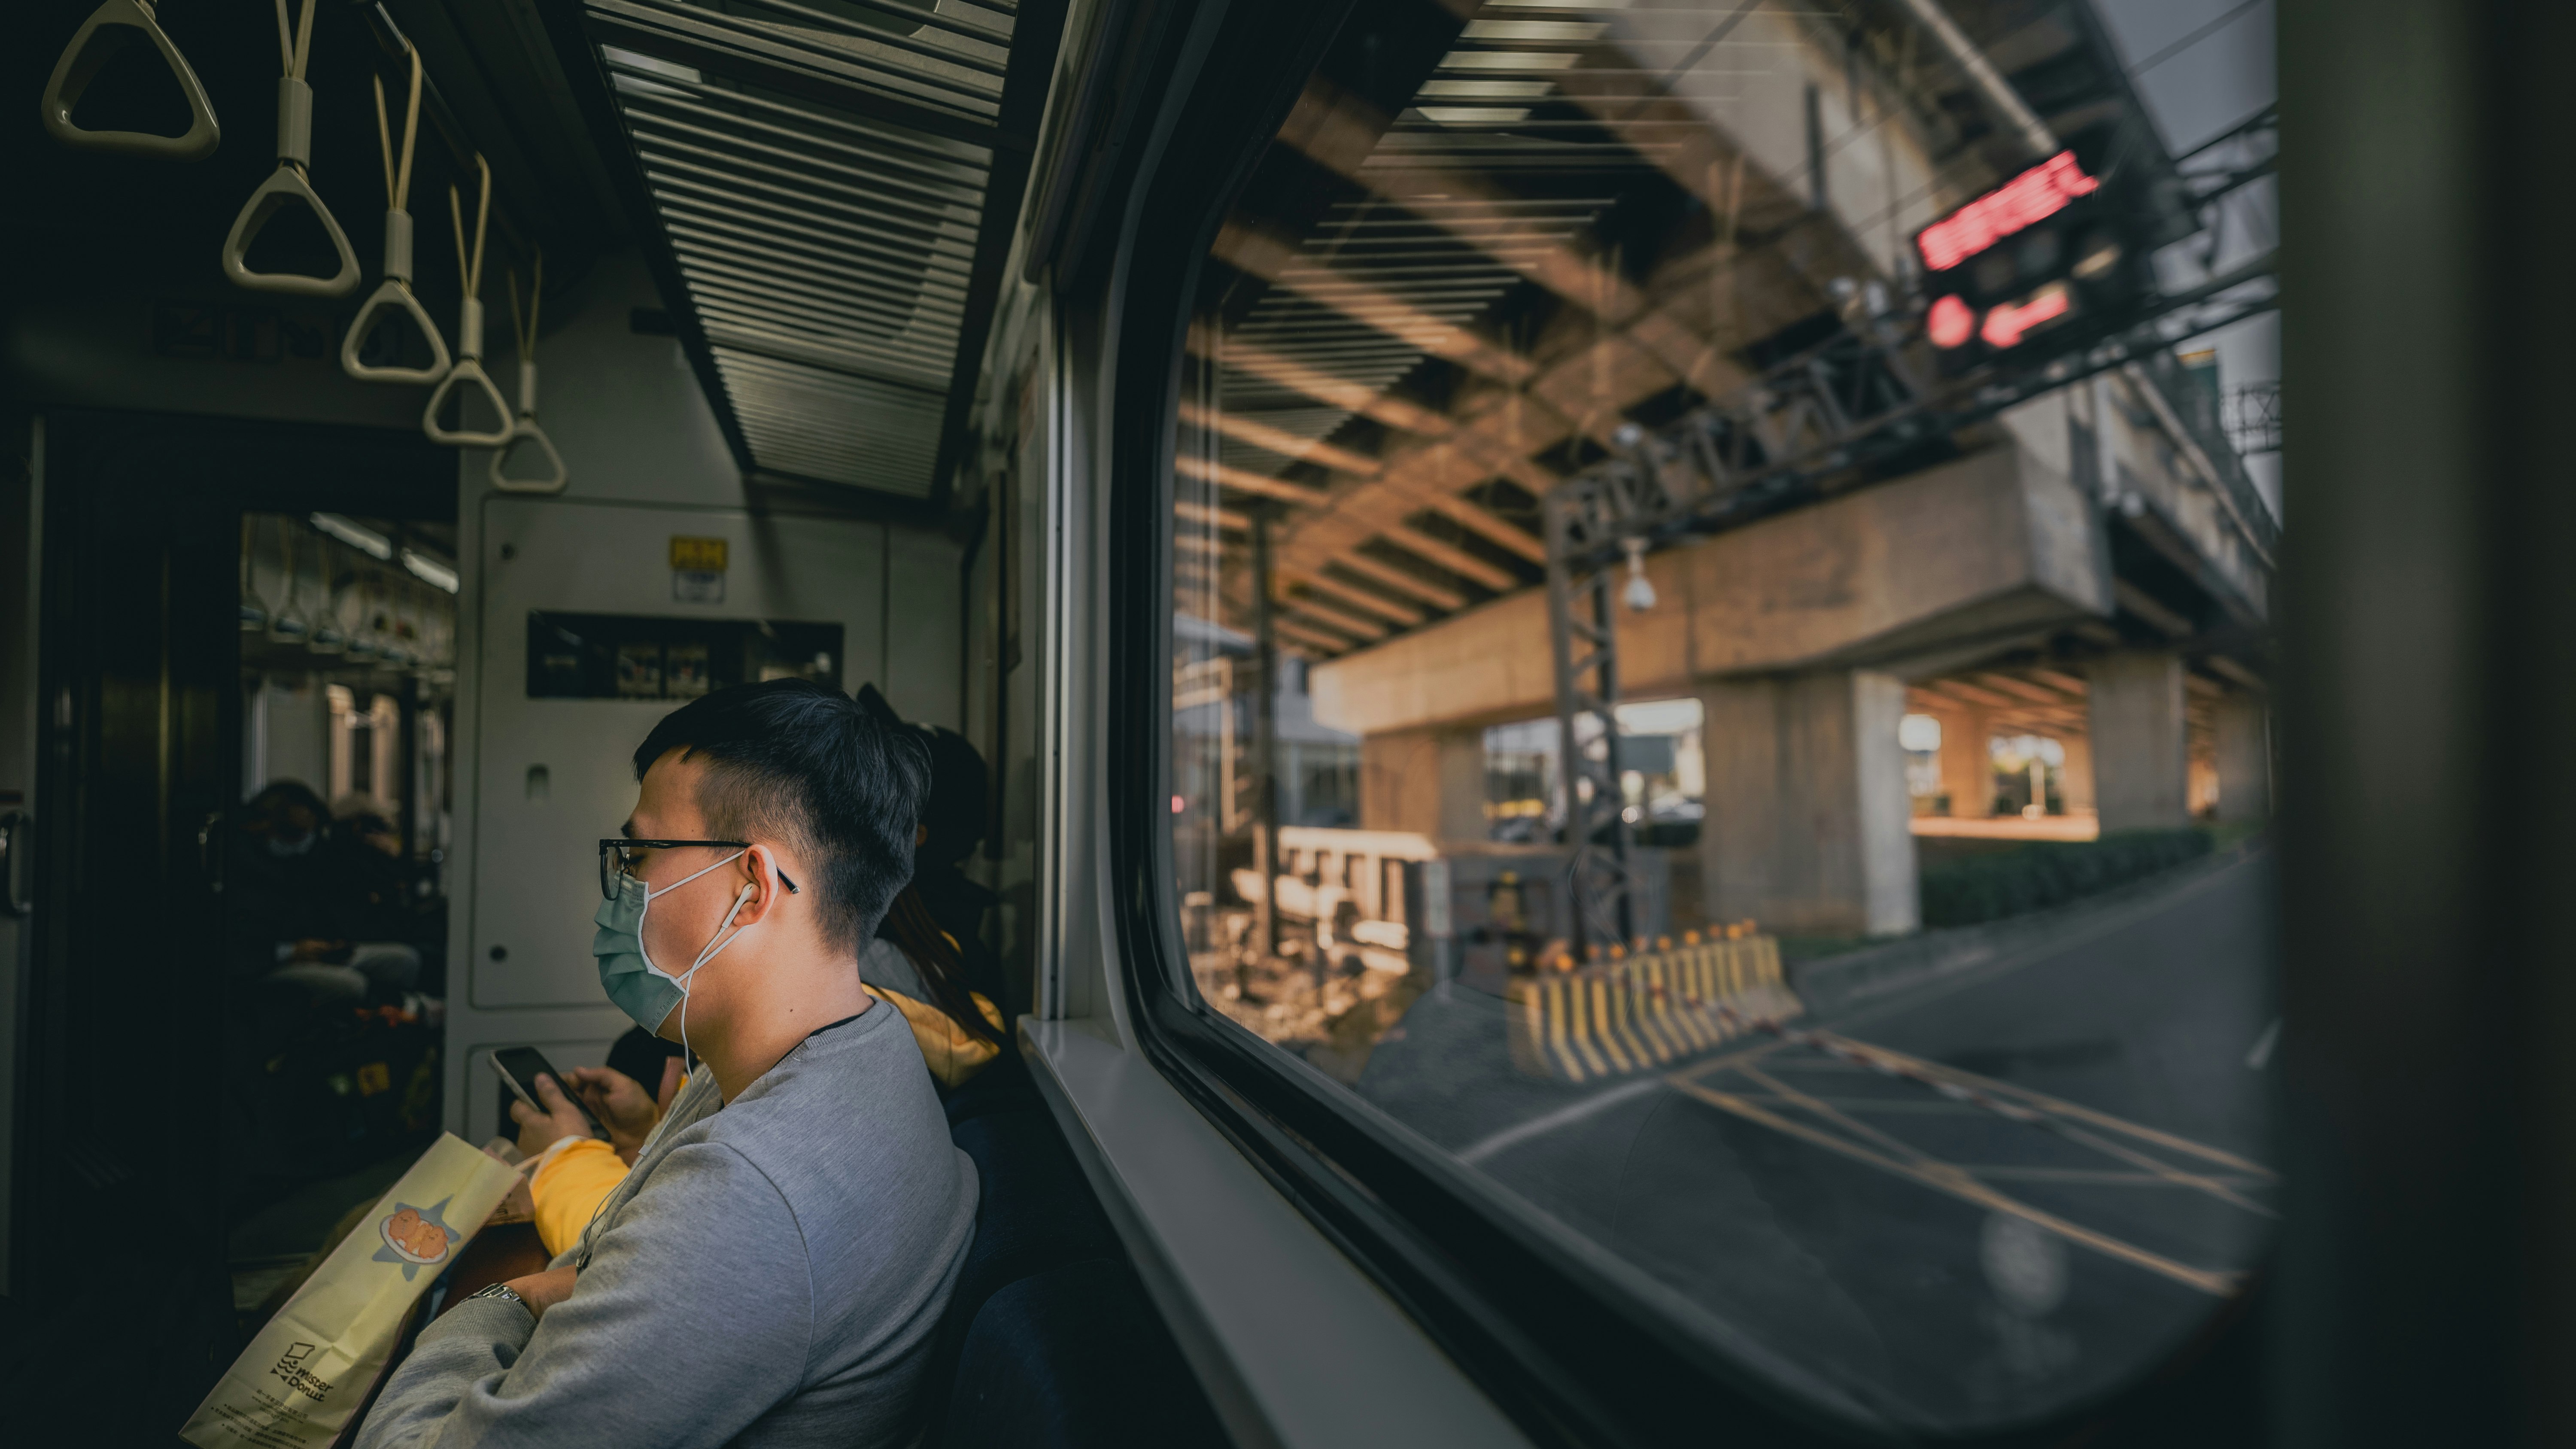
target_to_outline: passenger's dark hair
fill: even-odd
[[[883,933],[915,966],[934,1005],[975,1039],[1000,1044],[1000,1034],[974,1005],[962,951],[940,925],[918,886],[920,876],[954,872],[955,865],[982,835],[986,806],[986,769],[981,755],[963,736],[943,728],[906,724],[874,684],[862,684],[854,699],[873,718],[920,741],[932,763],[932,779],[922,821],[924,838],[917,847],[917,880],[900,894],[888,914]]]
[[[245,804],[252,813],[269,814],[283,807],[299,807],[313,815],[317,832],[326,832],[333,821],[332,813],[317,792],[297,780],[281,779],[271,783],[259,791]]]
[[[912,875],[915,831],[930,788],[928,754],[908,731],[883,725],[848,697],[810,681],[791,679],[736,686],[712,692],[664,716],[637,749],[632,760],[639,782],[655,761],[676,749],[708,761],[698,801],[713,835],[741,839],[764,835],[789,841],[812,863],[802,888],[816,895],[826,939],[857,956],[874,937],[892,901]]]
[[[862,685],[855,696],[861,707],[880,719],[915,733],[929,751],[933,764],[931,794],[923,815],[928,834],[918,849],[924,866],[952,866],[963,858],[984,835],[987,810],[987,768],[981,753],[963,735],[941,726],[906,724],[881,692],[871,683]]]

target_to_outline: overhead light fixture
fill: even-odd
[[[401,563],[416,577],[451,594],[459,591],[459,575],[455,570],[410,548],[400,550]]]
[[[341,515],[317,512],[308,517],[313,527],[381,561],[391,561],[394,552],[392,544],[386,537]]]
[[[1647,575],[1645,563],[1647,540],[1639,537],[1621,540],[1627,559],[1629,575],[1623,595],[1624,602],[1630,610],[1641,613],[1651,610],[1657,602],[1656,593]]]

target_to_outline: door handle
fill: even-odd
[[[0,811],[0,911],[13,916],[26,916],[32,913],[32,880],[21,890],[21,874],[30,874],[24,860],[27,849],[21,838],[32,823],[32,816],[22,810]]]
[[[216,811],[205,814],[197,833],[197,845],[199,852],[201,873],[207,882],[211,893],[221,894],[225,885],[220,865],[220,844],[217,838],[217,831],[224,818],[224,812]]]

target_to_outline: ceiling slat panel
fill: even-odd
[[[934,494],[965,371],[973,366],[999,284],[999,254],[984,234],[1013,224],[1024,163],[1005,165],[1008,188],[995,185],[997,157],[1027,153],[1064,6],[997,0],[571,0],[562,12],[599,64],[589,105],[624,139],[638,223],[654,231],[656,266],[700,375],[747,469],[925,499]]]

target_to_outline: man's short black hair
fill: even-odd
[[[664,716],[636,750],[633,763],[640,782],[653,763],[675,749],[708,761],[698,803],[713,836],[738,839],[766,836],[791,842],[810,863],[814,880],[798,884],[816,896],[826,937],[856,956],[872,939],[894,897],[912,877],[915,832],[929,790],[927,753],[906,731],[886,726],[844,695],[808,680],[788,679],[736,686],[712,692]]]

